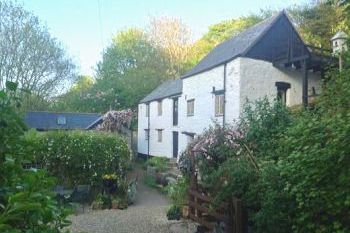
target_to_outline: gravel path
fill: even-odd
[[[160,194],[157,190],[152,189],[146,186],[142,182],[142,178],[143,174],[141,173],[139,177],[139,181],[137,187],[137,198],[136,202],[125,210],[110,210],[88,211],[82,214],[75,216],[71,216],[70,219],[72,223],[70,230],[74,232],[99,233],[166,233],[170,232],[169,227],[173,222],[166,219],[166,211],[171,203],[169,201],[165,196]]]

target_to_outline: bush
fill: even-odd
[[[26,232],[47,232],[58,233],[64,227],[70,224],[66,218],[69,212],[58,204],[54,197],[54,195],[51,191],[54,184],[54,179],[49,177],[44,170],[27,169],[23,169],[24,160],[31,159],[31,154],[26,153],[27,144],[23,139],[25,128],[21,119],[14,106],[20,104],[20,100],[16,96],[16,84],[10,82],[6,82],[6,90],[0,90],[0,182],[0,232],[9,232],[13,233]]]
[[[181,206],[187,204],[188,200],[187,201],[188,196],[189,182],[189,178],[183,176],[179,178],[178,178],[176,183],[168,185],[166,189],[167,190],[167,194],[171,199],[174,205],[179,206]]]
[[[181,208],[179,206],[173,205],[168,209],[167,214],[167,219],[170,220],[180,220],[181,216]]]
[[[58,178],[59,183],[69,186],[77,184],[86,184],[101,188],[103,183],[103,176],[109,174],[115,174],[120,178],[125,177],[126,168],[130,158],[128,147],[125,141],[119,136],[110,133],[87,131],[52,131],[36,134],[28,133],[26,139],[32,145],[31,149],[34,155],[34,161],[39,163],[49,171],[54,176]]]
[[[163,157],[152,157],[146,161],[146,165],[149,166],[154,167],[156,170],[156,172],[163,172],[167,170],[167,165],[168,159]]]

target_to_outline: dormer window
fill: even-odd
[[[58,116],[57,120],[57,124],[60,125],[66,125],[66,117],[64,116]]]

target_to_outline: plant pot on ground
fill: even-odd
[[[184,205],[182,208],[182,217],[184,218],[188,218],[189,216],[189,206],[188,205]]]
[[[113,199],[112,202],[112,209],[118,209],[119,207],[119,200],[117,199]]]
[[[181,216],[181,208],[179,206],[173,205],[168,209],[167,214],[167,219],[170,220],[180,220]]]
[[[93,210],[101,210],[103,207],[103,202],[100,200],[96,200],[92,202],[91,207]]]

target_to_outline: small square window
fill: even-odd
[[[218,94],[216,95],[215,96],[215,116],[223,116],[224,112],[224,95],[222,94]]]
[[[57,124],[60,125],[66,125],[66,117],[64,116],[58,116],[57,120]]]
[[[162,142],[162,129],[159,129],[157,130],[158,142]]]
[[[194,99],[190,100],[188,100],[187,103],[187,116],[193,116],[194,114]]]

